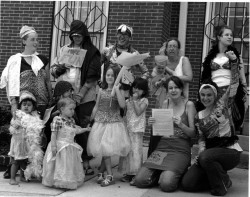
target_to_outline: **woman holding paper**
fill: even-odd
[[[40,113],[42,119],[44,113],[52,98],[52,90],[50,81],[49,64],[48,66],[49,61],[45,56],[37,53],[38,44],[38,35],[34,28],[26,25],[21,28],[20,33],[20,37],[22,40],[23,53],[18,53],[10,57],[5,68],[2,73],[0,85],[0,89],[6,87],[7,94],[9,101],[11,104],[11,110],[14,117],[17,109],[20,92],[25,90],[31,92],[35,97],[37,101],[37,109]]]
[[[164,103],[162,109],[173,109],[173,131],[172,135],[165,136],[161,137],[160,141],[157,146],[155,150],[144,163],[142,168],[141,168],[136,176],[135,181],[136,186],[140,188],[146,188],[154,186],[158,182],[162,190],[166,192],[171,192],[176,190],[178,186],[180,179],[187,169],[190,164],[191,158],[191,154],[190,139],[195,136],[194,115],[195,117],[196,111],[193,102],[189,101],[183,97],[183,90],[184,86],[182,81],[176,76],[171,76],[166,82],[166,87],[169,97]],[[156,118],[150,117],[148,123],[151,125],[157,122]]]
[[[74,89],[74,99],[77,101],[78,105],[76,108],[76,113],[81,127],[85,127],[89,124],[89,120],[96,101],[96,90],[97,82],[100,78],[101,74],[101,56],[99,50],[94,46],[92,42],[86,25],[82,21],[78,20],[75,20],[71,23],[70,28],[69,37],[72,42],[68,45],[64,46],[60,51],[58,58],[56,58],[55,64],[51,68],[51,74],[57,78],[57,82],[63,80],[71,83]],[[59,61],[62,60],[61,55],[63,55],[64,51],[74,50],[78,49],[84,56],[83,64],[79,66],[75,65],[63,64]],[[83,152],[82,156],[84,168],[86,169],[85,175],[90,175],[95,172],[90,168],[89,161],[92,158],[87,155],[86,148],[88,137],[89,132],[86,132],[77,136],[75,141],[83,147]]]

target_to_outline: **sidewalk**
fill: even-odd
[[[178,190],[172,193],[165,193],[161,191],[158,187],[147,189],[141,189],[131,186],[127,183],[120,182],[121,175],[117,173],[116,165],[118,161],[118,157],[112,158],[114,174],[116,180],[116,184],[106,187],[100,187],[100,185],[96,184],[96,180],[97,168],[100,163],[100,158],[95,159],[91,161],[91,165],[95,167],[95,175],[91,176],[87,176],[84,185],[77,189],[72,191],[68,190],[64,190],[45,187],[38,181],[32,181],[28,183],[20,182],[20,186],[15,186],[9,185],[9,179],[3,179],[3,172],[0,172],[0,196],[28,196],[37,197],[41,196],[48,197],[54,196],[61,197],[120,197],[126,197],[130,196],[135,197],[194,197],[207,197],[211,196],[209,191],[196,193],[189,193]],[[229,172],[233,185],[229,190],[227,197],[248,197],[248,170],[236,168]],[[147,149],[145,146],[144,151],[146,156]]]

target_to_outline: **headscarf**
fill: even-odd
[[[22,38],[27,35],[31,33],[36,33],[35,29],[32,27],[24,25],[21,29],[20,32],[20,38]]]
[[[209,84],[204,84],[200,87],[199,92],[200,93],[203,88],[209,86],[211,88],[215,95],[216,98],[217,96],[217,90],[213,85]]]
[[[73,34],[77,34],[82,35],[85,40],[86,38],[84,37],[89,37],[90,39],[90,37],[87,27],[82,21],[78,20],[75,20],[71,23],[70,28],[69,37],[72,42],[73,40],[72,34],[73,36]]]

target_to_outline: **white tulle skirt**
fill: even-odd
[[[105,123],[95,122],[92,128],[88,138],[87,150],[88,154],[94,156],[94,157],[103,156],[112,156],[116,155],[121,156],[127,156],[130,151],[131,148],[130,141],[127,131],[123,122]]]

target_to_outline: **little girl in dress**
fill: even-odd
[[[106,72],[103,82],[103,87],[99,91],[96,104],[94,108],[91,116],[91,120],[95,120],[93,125],[88,139],[87,150],[89,154],[95,157],[102,156],[101,166],[99,171],[97,183],[104,187],[115,183],[112,172],[111,160],[111,156],[116,155],[126,157],[130,150],[130,142],[129,137],[126,130],[123,119],[120,114],[120,108],[125,108],[125,101],[124,97],[119,89],[120,85],[114,87],[114,84],[117,76],[120,69],[117,67],[109,67]],[[115,96],[112,98],[111,93],[113,86],[115,91]],[[104,171],[107,170],[107,175],[108,176],[104,177]]]
[[[126,102],[126,120],[128,132],[131,142],[131,150],[126,158],[120,158],[119,168],[123,168],[125,167],[125,175],[122,177],[121,181],[126,182],[130,182],[130,185],[134,186],[135,184],[134,178],[136,174],[141,167],[143,160],[143,135],[145,131],[146,123],[146,110],[148,106],[148,99],[146,98],[148,95],[149,89],[147,80],[140,78],[136,78],[132,85],[132,89],[130,91],[130,98]],[[124,169],[120,169],[120,170],[124,170]]]
[[[41,178],[42,171],[42,167],[43,152],[40,145],[42,128],[44,127],[43,123],[39,115],[36,110],[36,99],[33,94],[27,91],[23,91],[20,95],[18,108],[20,109],[15,112],[15,118],[13,117],[11,121],[9,130],[12,136],[11,141],[10,150],[8,154],[11,158],[11,172],[10,185],[18,185],[18,182],[16,180],[16,174],[20,167],[20,181],[27,181],[31,179],[31,176],[38,178]]]
[[[63,98],[58,101],[57,107],[60,112],[60,116],[55,116],[51,125],[51,141],[48,146],[45,155],[43,162],[43,177],[42,184],[46,186],[69,189],[77,189],[77,187],[83,184],[85,175],[83,169],[81,157],[82,149],[78,144],[74,142],[74,138],[76,134],[80,134],[90,130],[90,128],[82,128],[76,125],[73,117],[75,110],[76,105],[74,101],[70,98]]]

